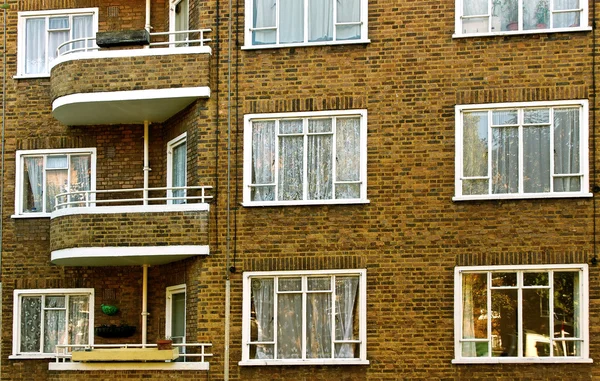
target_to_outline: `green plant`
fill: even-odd
[[[517,22],[518,20],[519,9],[518,4],[518,0],[504,0],[502,1],[502,5],[503,17],[510,22]]]
[[[538,24],[542,24],[546,25],[548,24],[549,14],[549,1],[547,0],[539,0],[536,6],[535,13],[535,17]]]

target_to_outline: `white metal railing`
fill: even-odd
[[[177,204],[204,203],[212,200],[213,196],[206,194],[208,190],[212,189],[212,186],[187,186],[185,187],[167,187],[97,190],[77,191],[61,193],[55,196],[55,210],[67,208],[80,207],[97,207],[103,204],[108,205],[148,205]],[[139,192],[142,197],[117,197],[118,194],[134,194]],[[166,196],[162,196],[150,197],[152,193],[159,192],[164,195],[166,190]],[[97,195],[109,195],[105,198],[98,198]]]
[[[146,348],[156,348],[157,344],[102,344],[84,345],[67,344],[63,345],[56,345],[55,360],[57,363],[72,362],[72,351],[86,351],[108,349]],[[212,343],[179,343],[181,344],[172,343],[173,347],[180,348],[179,357],[185,362],[207,362],[206,357],[212,357],[213,353],[207,353],[207,348],[212,347]]]
[[[150,47],[160,47],[167,46],[173,48],[188,46],[205,46],[205,43],[209,42],[212,40],[204,37],[204,34],[210,32],[212,29],[197,29],[193,30],[178,31],[164,32],[156,32],[150,33]],[[67,41],[59,45],[56,50],[57,57],[60,56],[78,52],[96,51],[101,49],[95,43],[96,37],[86,37]],[[165,36],[168,36],[167,41],[155,41],[160,39]],[[189,38],[194,35],[198,35],[198,38]],[[184,37],[177,41],[177,36]]]

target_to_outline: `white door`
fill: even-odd
[[[182,344],[186,342],[185,335],[186,337],[186,284],[168,287],[166,288],[166,319],[165,336],[169,337],[175,344]],[[180,353],[185,353],[184,348],[180,348]]]
[[[171,0],[170,11],[170,31],[173,32],[185,31],[189,30],[189,0]],[[176,34],[170,34],[170,42],[182,41],[186,41],[189,37],[187,33],[180,33]],[[183,46],[187,44],[178,44],[175,46]]]
[[[185,187],[187,184],[187,150],[186,135],[185,133],[170,141],[167,145],[167,188],[180,187]],[[186,189],[169,189],[167,192],[168,204],[181,204],[186,203]]]

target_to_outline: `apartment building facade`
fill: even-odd
[[[456,0],[408,2],[353,0],[239,0],[230,2],[183,0],[12,0],[4,8],[2,151],[2,315],[1,380],[149,379],[448,380],[589,380],[600,376],[596,361],[600,313],[597,258],[596,163],[596,7],[590,0]],[[173,348],[158,351],[157,341],[170,338]]]

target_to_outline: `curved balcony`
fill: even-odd
[[[51,262],[57,265],[72,266],[95,266],[160,265],[196,256],[209,255],[208,236],[209,201],[213,198],[205,193],[212,187],[199,187],[155,188],[148,188],[69,192],[57,195],[57,207],[51,215],[50,234]]]
[[[108,48],[100,48],[95,44],[96,38],[79,39],[66,42],[58,48],[59,56],[52,62],[51,73],[51,98],[54,117],[66,125],[139,124],[145,122],[163,122],[182,110],[197,99],[210,97],[210,64],[211,48],[205,44],[211,40],[204,37],[209,29],[200,29],[173,33],[169,32],[149,34],[149,45],[143,47],[137,46],[125,46],[117,43]],[[175,35],[183,35],[182,39],[177,39]]]

